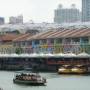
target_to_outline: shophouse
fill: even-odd
[[[16,38],[17,37],[19,36],[15,34],[6,34],[4,35],[0,35],[0,53],[4,54],[5,53],[9,53],[9,54],[14,52],[15,50],[14,46],[13,48],[12,40]]]
[[[42,33],[40,33],[31,37],[28,38],[27,41],[32,43],[31,44],[34,54],[35,53],[63,53],[72,52],[77,54],[83,52],[85,52],[90,53],[90,28],[82,28],[78,29],[80,28],[76,28],[74,29],[63,29],[59,30],[49,31]]]

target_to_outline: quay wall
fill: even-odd
[[[71,57],[73,58],[58,57],[31,57],[33,58],[29,57],[31,58],[27,57],[0,57],[0,70],[22,70],[26,68],[33,68],[34,70],[43,71],[57,71],[58,68],[63,65],[73,65],[71,66],[78,65],[82,65],[86,67],[90,72],[90,58],[77,58]]]

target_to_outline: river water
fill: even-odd
[[[41,75],[47,78],[47,82],[46,86],[32,86],[22,85],[14,84],[12,78],[13,80],[14,74],[14,72],[2,71],[0,71],[0,87],[4,89],[2,90],[90,90],[90,75],[59,75],[56,73],[40,73]]]

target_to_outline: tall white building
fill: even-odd
[[[14,17],[13,16],[9,18],[9,23],[12,24],[19,24],[23,23],[23,16],[21,14],[20,16]]]
[[[4,17],[0,17],[0,25],[2,25],[6,22],[5,21]]]
[[[82,22],[86,22],[90,21],[90,0],[82,0]]]
[[[80,21],[81,17],[81,13],[80,13],[79,9],[76,9],[74,4],[73,3],[71,8],[63,8],[62,5],[59,5],[58,9],[56,9],[54,13],[55,13],[54,20],[55,23],[74,23]]]

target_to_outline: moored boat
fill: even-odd
[[[58,69],[58,73],[61,74],[59,73],[66,74],[71,73],[71,66],[69,65],[64,65]]]
[[[75,66],[71,65],[73,66],[68,65],[64,65],[58,69],[58,73],[61,74],[82,74],[87,73],[87,71],[86,67],[85,67],[82,65],[73,65]]]
[[[71,69],[72,71],[72,73],[78,74],[82,74],[87,72],[87,69],[81,65],[77,65],[75,66]]]

